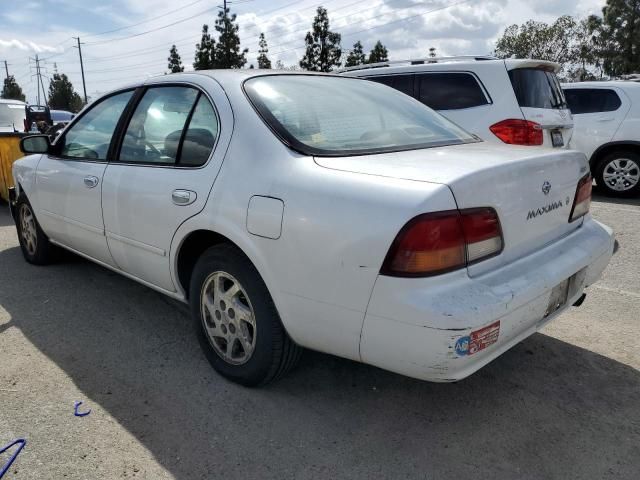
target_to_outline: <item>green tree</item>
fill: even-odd
[[[353,45],[353,49],[347,55],[345,63],[345,67],[357,66],[366,63],[366,56],[363,51],[363,47],[360,41],[358,41]]]
[[[268,51],[268,47],[267,42],[265,38],[264,33],[260,33],[259,40],[259,48],[257,60],[258,64],[258,68],[263,69],[271,69],[272,67],[270,59],[267,56]]]
[[[604,69],[607,74],[613,76],[618,76],[631,73],[640,72],[640,0],[607,0],[603,12],[601,48],[604,59]]]
[[[501,38],[497,41],[494,55],[500,58],[507,58],[515,56],[515,58],[527,58],[547,60],[553,61],[563,65],[576,59],[576,53],[574,49],[574,45],[578,29],[578,24],[570,15],[560,16],[552,25],[531,20],[522,25],[512,25],[506,28]]]
[[[218,12],[218,18],[215,23],[215,28],[219,33],[219,39],[215,48],[216,62],[216,68],[243,68],[247,61],[246,56],[248,49],[240,50],[239,26],[236,23],[236,14],[229,15],[229,10],[228,8]]]
[[[182,64],[180,55],[178,53],[175,43],[170,50],[170,54],[168,58],[168,68],[170,73],[176,73],[184,71],[184,67]]]
[[[215,40],[211,38],[208,25],[204,24],[202,30],[202,35],[200,43],[196,44],[196,48],[193,66],[194,70],[202,70],[215,68]]]
[[[317,9],[316,15],[312,24],[312,30],[305,35],[306,52],[299,64],[302,69],[313,71],[329,72],[335,67],[340,65],[340,60],[342,53],[340,45],[341,35],[330,31],[329,19],[326,9],[320,6]]]
[[[20,86],[16,81],[14,76],[11,75],[5,78],[3,87],[1,97],[5,99],[11,99],[16,100],[25,101],[25,96]]]
[[[83,106],[83,102],[81,97],[74,89],[72,84],[64,73],[62,74],[55,72],[52,77],[49,87],[48,98],[49,96],[48,104],[50,108],[55,109],[65,110],[73,112],[78,112]]]
[[[386,47],[378,40],[369,54],[368,63],[372,63],[387,62],[388,60],[388,51]]]
[[[436,48],[437,47],[430,47],[429,50],[428,56],[429,58],[433,58],[437,57]]]

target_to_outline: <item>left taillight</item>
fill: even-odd
[[[455,270],[499,254],[502,250],[503,240],[499,219],[493,208],[475,208],[422,214],[409,221],[400,231],[389,249],[381,270],[381,274],[390,276],[413,277],[431,276]]]
[[[571,212],[568,222],[572,222],[580,218],[589,212],[592,192],[592,178],[590,174],[586,174],[578,183]]]

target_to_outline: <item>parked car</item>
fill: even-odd
[[[621,197],[636,196],[640,195],[640,84],[635,82],[619,81],[605,81],[601,82],[582,82],[562,85],[575,122],[574,135],[571,142],[571,147],[584,152],[588,158],[598,186],[610,195]]]
[[[26,110],[26,103],[18,100],[0,99],[0,133],[16,133],[25,131]]]
[[[538,60],[512,59],[503,60],[492,57],[462,56],[376,63],[350,67],[343,70],[344,75],[362,77],[391,86],[419,100],[470,132],[489,142],[531,146],[566,147],[572,135],[573,122],[556,75],[561,67],[556,63]]]
[[[15,163],[11,206],[25,260],[36,265],[50,263],[59,245],[189,305],[201,343],[212,366],[224,376],[246,385],[263,384],[289,371],[305,347],[360,361],[424,380],[453,381],[466,377],[530,335],[584,297],[584,289],[598,279],[611,258],[614,242],[612,231],[589,215],[591,180],[584,155],[574,151],[501,146],[483,142],[410,97],[384,85],[343,76],[228,70],[165,75],[109,93],[81,112],[52,144],[47,136],[32,136],[21,141],[26,157]]]
[[[62,110],[51,110],[50,112],[53,125],[62,124],[67,124],[73,119],[75,115],[74,113]]]

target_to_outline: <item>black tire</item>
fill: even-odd
[[[619,150],[609,153],[599,161],[595,169],[596,183],[603,193],[609,196],[623,198],[636,197],[640,195],[640,179],[636,184],[625,190],[617,190],[605,180],[605,174],[615,174],[615,166],[612,162],[619,161],[619,165],[632,169],[629,172],[635,175],[640,175],[640,155],[630,151]]]
[[[39,225],[32,207],[25,195],[21,193],[16,203],[16,216],[15,221],[20,245],[22,253],[26,261],[35,265],[47,265],[57,260],[59,249],[52,244]],[[32,227],[31,234],[25,234],[25,222]],[[25,217],[25,215],[30,215],[28,222]]]
[[[250,387],[264,385],[282,377],[296,365],[303,350],[290,339],[281,322],[279,315],[267,288],[257,270],[246,256],[238,249],[231,245],[221,245],[212,247],[205,251],[196,263],[190,285],[190,306],[196,332],[202,348],[207,358],[216,371],[225,377],[237,383]],[[220,274],[230,276],[239,283],[243,291],[240,298],[252,308],[255,325],[255,345],[249,359],[241,364],[234,364],[224,358],[216,349],[225,349],[219,344],[226,345],[227,341],[210,337],[207,332],[206,321],[210,331],[222,331],[214,329],[224,327],[224,318],[229,322],[231,307],[225,304],[225,312],[215,320],[209,310],[202,306],[203,297],[213,278]],[[238,349],[243,351],[241,344]]]

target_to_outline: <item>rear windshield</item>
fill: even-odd
[[[555,73],[533,68],[523,68],[509,71],[509,76],[520,107],[552,109],[566,109],[567,106],[563,92]]]
[[[477,139],[424,105],[390,87],[360,79],[340,77],[301,75],[272,75],[252,78],[243,84],[248,97],[266,122],[289,146],[306,154],[324,156],[348,155],[406,150],[472,142]]]
[[[13,127],[17,131],[24,131],[24,122],[26,114],[25,105],[19,104],[0,103],[0,127]]]

